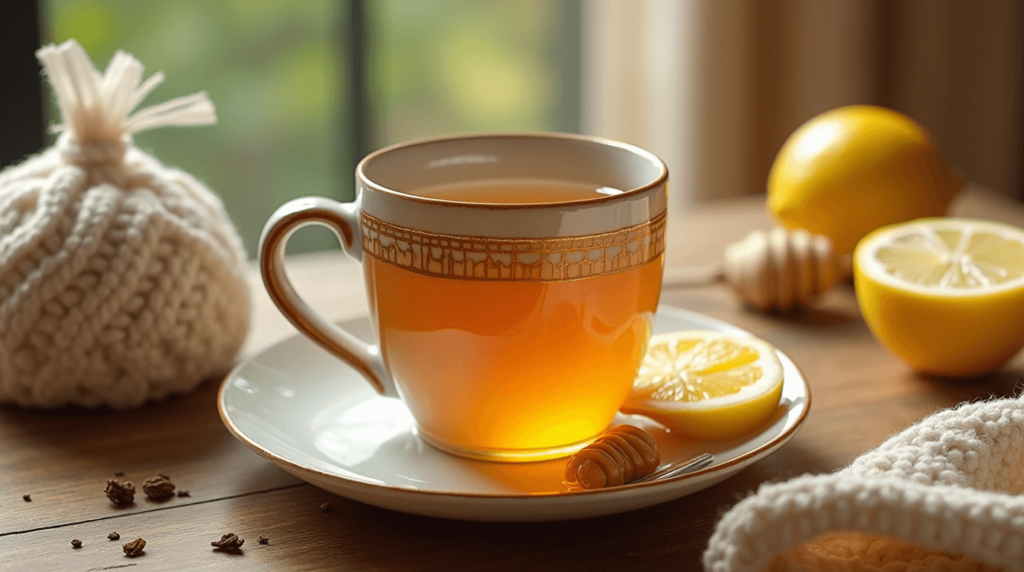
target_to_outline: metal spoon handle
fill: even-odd
[[[714,460],[714,456],[708,452],[687,460],[681,461],[664,466],[653,473],[642,478],[632,481],[633,484],[668,478],[684,474],[691,471],[711,464]]]

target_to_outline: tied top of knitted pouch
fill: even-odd
[[[215,123],[214,106],[203,92],[131,112],[164,78],[159,72],[142,82],[143,67],[134,57],[118,51],[102,75],[94,68],[84,50],[73,40],[38,50],[64,119],[56,146],[0,172],[0,403],[15,403],[26,407],[101,406],[125,408],[191,389],[230,366],[248,331],[249,301],[243,245],[219,198],[191,175],[164,165],[132,144],[131,134],[156,127]]]
[[[740,502],[720,520],[703,557],[706,569],[713,572],[816,570],[857,571],[1024,571],[1024,437],[1024,398],[968,404],[932,415],[856,459],[850,466],[833,474],[801,477],[781,484],[763,485],[756,494]]]

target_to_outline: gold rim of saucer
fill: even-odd
[[[752,444],[748,450],[719,457],[715,450],[718,463],[685,474],[651,482],[632,483],[618,487],[584,490],[573,493],[562,491],[531,493],[447,491],[417,488],[367,479],[359,474],[324,468],[269,446],[258,431],[251,435],[236,423],[236,413],[229,404],[228,395],[237,390],[232,387],[241,374],[266,358],[269,352],[299,340],[309,340],[297,333],[286,339],[267,345],[245,360],[239,362],[221,381],[217,396],[218,413],[228,432],[255,453],[308,482],[314,479],[335,483],[338,488],[321,487],[341,495],[372,504],[384,494],[392,494],[403,503],[419,498],[461,500],[466,502],[489,501],[518,503],[525,502],[539,502],[556,497],[566,497],[577,503],[581,498],[623,496],[716,475],[730,476],[781,447],[797,433],[807,419],[813,400],[810,384],[799,366],[785,353],[777,351],[788,373],[783,383],[797,387],[798,399],[789,402],[788,411],[796,410],[795,416],[790,415],[781,431],[765,441]],[[671,320],[687,319],[697,321],[704,329],[749,333],[725,322],[698,313],[663,305],[657,314]],[[394,510],[403,509],[385,506]]]

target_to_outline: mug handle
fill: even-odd
[[[357,260],[362,260],[361,232],[359,220],[360,202],[342,204],[324,197],[303,197],[287,202],[276,210],[265,225],[259,241],[259,261],[262,278],[269,295],[281,312],[299,331],[355,369],[369,381],[379,394],[390,397],[398,397],[393,381],[388,373],[378,346],[367,344],[324,317],[301,299],[286,275],[284,261],[285,247],[290,236],[298,229],[311,224],[317,224],[329,228],[338,236],[344,251]]]

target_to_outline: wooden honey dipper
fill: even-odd
[[[703,268],[666,268],[662,287],[698,285],[722,281],[728,283],[737,294],[752,307],[762,311],[773,310],[787,311],[795,306],[806,305],[831,288],[839,278],[849,272],[849,257],[836,257],[830,238],[819,235],[813,235],[802,229],[790,230],[776,226],[769,232],[755,231],[726,248],[723,261]]]
[[[571,486],[578,486],[585,489],[594,489],[621,485],[649,475],[657,469],[660,463],[660,455],[655,439],[642,429],[631,425],[619,425],[609,430],[571,457],[565,469],[565,482]]]

